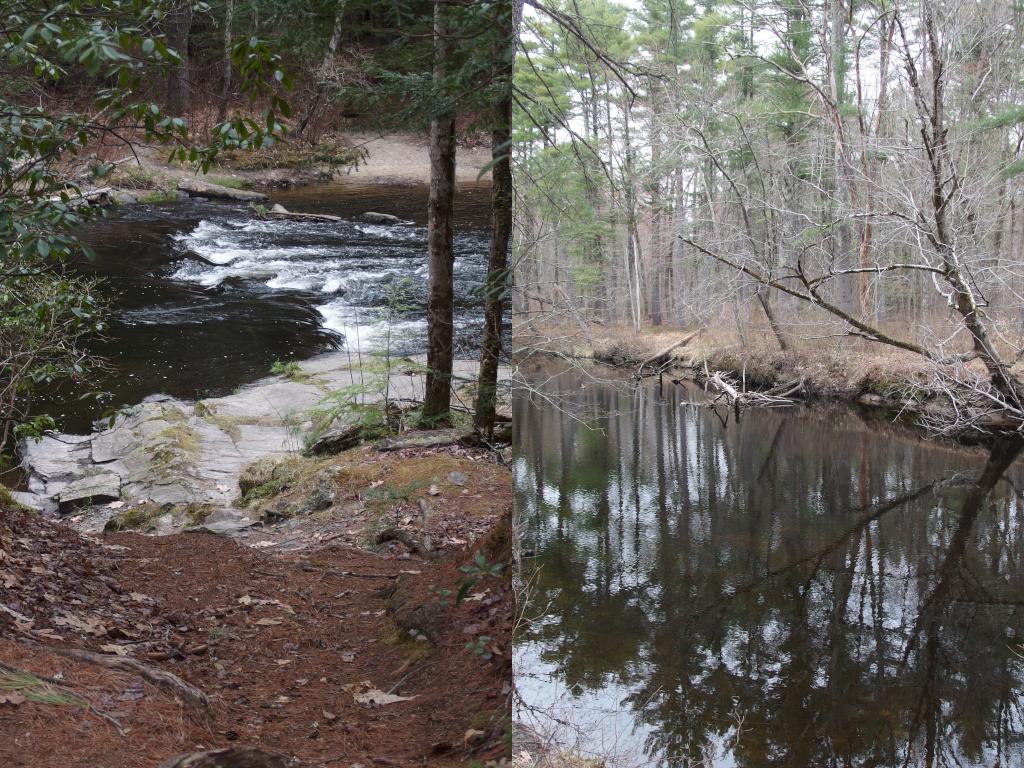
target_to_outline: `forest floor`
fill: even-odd
[[[89,536],[8,503],[0,511],[0,766],[35,768],[155,768],[171,756],[219,747],[252,746],[295,757],[302,766],[389,766],[494,764],[504,762],[510,747],[512,588],[507,568],[499,575],[493,566],[510,559],[511,478],[507,467],[492,453],[469,447],[400,450],[383,456],[361,448],[340,455],[335,492],[341,498],[365,500],[271,526],[248,543],[201,532],[160,537],[123,533]],[[208,696],[208,708],[160,682],[152,673],[170,672]],[[117,660],[136,660],[150,671],[117,667]],[[99,655],[84,660],[76,649]],[[360,518],[344,520],[357,508]]]

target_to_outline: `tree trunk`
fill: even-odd
[[[223,62],[223,79],[217,121],[222,122],[226,119],[230,97],[230,93],[232,77],[232,60],[231,56],[232,46],[232,29],[234,13],[234,0],[226,0],[225,10],[223,39],[224,43]]]
[[[321,73],[328,73],[333,63],[340,41],[342,29],[342,23],[347,0],[337,0],[335,8],[335,13],[332,34],[330,39],[321,64]]]
[[[192,7],[191,0],[178,0],[168,15],[167,39],[169,44],[179,55],[181,62],[179,66],[172,68],[168,76],[167,91],[167,107],[170,114],[180,116],[188,114],[191,110],[191,98],[189,72],[189,54],[188,49],[192,18]]]
[[[431,176],[428,206],[428,257],[429,277],[427,314],[428,332],[427,373],[422,418],[425,423],[434,425],[446,422],[449,417],[453,360],[454,289],[453,284],[454,255],[453,250],[453,218],[455,167],[455,115],[447,104],[436,104],[430,128],[430,154]],[[434,49],[433,78],[436,98],[444,99],[443,88],[451,47],[444,4],[436,1],[434,9]]]
[[[493,434],[495,415],[498,371],[506,297],[505,290],[508,267],[508,255],[513,223],[513,181],[511,167],[512,95],[511,89],[516,45],[516,12],[511,1],[495,4],[500,32],[496,44],[496,81],[503,85],[502,96],[495,108],[495,122],[492,132],[492,236],[489,255],[484,327],[474,427],[488,438]]]
[[[770,296],[767,294],[768,288],[764,286],[759,286],[756,290],[756,295],[765,315],[771,329],[782,351],[789,351],[790,347],[786,335],[781,326],[770,303]]]

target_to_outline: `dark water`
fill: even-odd
[[[841,408],[748,411],[740,420],[690,403],[700,391],[654,380],[638,385],[597,383],[583,375],[537,368],[527,372],[545,396],[520,394],[516,402],[515,499],[525,523],[526,576],[533,579],[533,621],[516,647],[515,672],[525,703],[518,716],[572,744],[612,758],[612,765],[729,766],[1024,766],[1024,647],[1024,531],[1021,462],[1002,472],[1018,449],[1004,446],[991,455],[923,441],[920,437]]]
[[[115,314],[107,337],[96,349],[109,360],[111,370],[94,384],[107,394],[79,401],[80,391],[62,390],[36,406],[37,412],[53,412],[64,431],[81,431],[106,410],[133,403],[157,392],[188,398],[222,394],[266,374],[275,360],[302,359],[332,348],[372,350],[383,346],[390,327],[394,351],[415,354],[425,349],[426,241],[426,188],[342,185],[277,193],[272,198],[294,211],[331,213],[348,219],[340,224],[259,220],[248,205],[191,200],[167,205],[129,207],[89,227],[84,237],[97,253],[95,262],[78,265],[82,271],[101,277]],[[458,197],[456,250],[457,350],[468,355],[476,349],[482,320],[478,290],[485,277],[489,214],[489,187],[463,187]],[[354,219],[367,210],[391,213],[409,222],[397,227],[370,226]],[[397,308],[390,322],[383,320],[389,305]]]

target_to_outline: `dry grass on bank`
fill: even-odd
[[[695,330],[701,331],[695,339],[673,350],[668,356],[675,367],[701,373],[706,363],[707,369],[725,371],[745,381],[749,389],[764,389],[801,379],[812,396],[851,400],[867,395],[875,395],[890,400],[902,399],[910,391],[923,388],[931,376],[930,364],[914,354],[849,337],[822,339],[793,339],[793,350],[783,352],[766,329],[747,330],[744,344],[735,328],[644,328],[639,333],[628,326],[593,326],[588,340],[580,328],[545,329],[541,334],[521,332],[516,337],[520,355],[528,351],[549,352],[572,357],[593,359],[624,367],[637,366]]]

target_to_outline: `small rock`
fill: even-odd
[[[254,521],[242,518],[232,520],[227,519],[204,523],[187,529],[192,531],[224,536],[231,538],[237,536],[243,531],[255,525]]]
[[[358,445],[361,440],[363,432],[363,425],[356,420],[340,423],[330,428],[317,438],[309,447],[308,453],[317,456],[336,454],[350,449]]]
[[[309,497],[309,506],[312,511],[320,511],[331,507],[334,501],[334,495],[330,488],[324,485],[319,485],[314,488]]]
[[[448,481],[458,486],[465,486],[469,479],[468,475],[466,473],[459,471],[454,471],[448,474]]]
[[[110,197],[113,203],[117,205],[136,205],[139,201],[137,196],[125,190],[115,189],[110,191]]]

